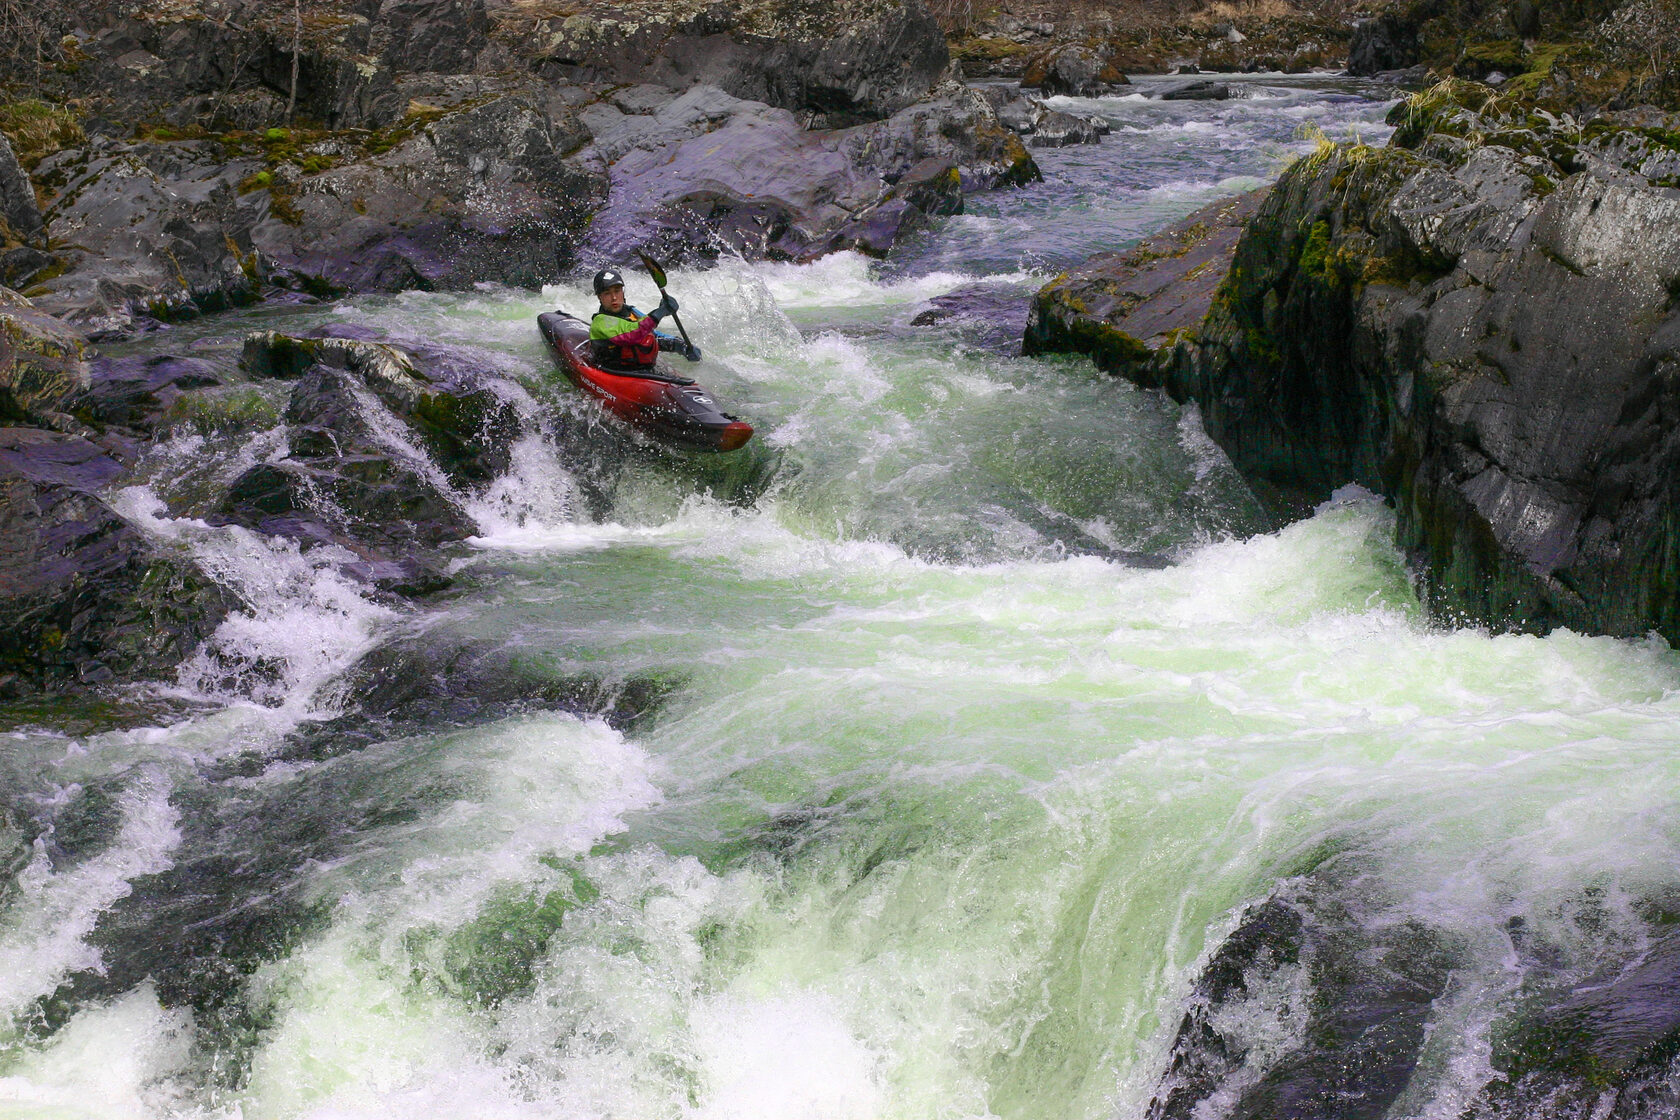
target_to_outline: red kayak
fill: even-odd
[[[593,353],[589,338],[589,324],[561,311],[540,314],[537,322],[547,344],[573,384],[598,399],[610,412],[660,440],[684,449],[727,452],[740,448],[752,437],[753,427],[720,410],[707,392],[694,381],[658,368],[634,372],[610,371],[593,364]]]

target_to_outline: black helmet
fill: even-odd
[[[594,293],[598,296],[613,287],[621,287],[625,284],[622,277],[616,270],[606,269],[597,273],[593,279],[593,285]]]

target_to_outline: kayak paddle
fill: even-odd
[[[666,297],[665,287],[667,279],[666,274],[660,264],[644,252],[638,252],[638,255],[647,269],[661,294],[662,299]],[[677,313],[672,310],[671,317],[679,331],[685,344],[692,351],[694,347],[686,332]]]

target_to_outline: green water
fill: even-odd
[[[759,452],[705,468],[646,453],[594,461],[585,478],[533,443],[490,494],[466,496],[482,535],[454,557],[460,590],[421,612],[377,604],[292,547],[167,514],[267,445],[184,440],[121,502],[140,523],[191,548],[254,603],[219,636],[219,654],[146,694],[188,713],[114,731],[20,728],[5,738],[12,813],[54,821],[0,900],[0,1117],[550,1117],[628,1120],[1062,1120],[1144,1116],[1201,966],[1250,904],[1305,883],[1370,932],[1416,922],[1455,947],[1455,981],[1434,1003],[1418,1069],[1389,1115],[1455,1117],[1489,1074],[1496,1023],[1520,1001],[1528,962],[1512,946],[1516,917],[1559,977],[1581,979],[1636,956],[1675,890],[1680,660],[1660,642],[1500,635],[1432,626],[1419,609],[1380,498],[1350,491],[1298,524],[1273,531],[1192,416],[1071,360],[1026,362],[910,322],[927,299],[975,280],[953,272],[887,280],[851,257],[807,267],[734,265],[671,278],[708,357],[698,375],[757,425]],[[287,747],[314,720],[355,708],[339,676],[363,652],[395,637],[434,649],[498,650],[510,675],[660,682],[661,703],[627,727],[540,709],[397,727],[308,755]],[[201,323],[176,337],[216,356],[251,323],[344,321],[480,349],[530,407],[586,422],[586,405],[556,385],[532,325],[537,311],[584,300],[579,286],[542,293],[420,294]],[[1312,999],[1310,976],[1286,970],[1228,1019],[1257,1072],[1298,1043]],[[261,689],[214,670],[237,654],[285,669]],[[1132,552],[1170,558],[1168,568],[1133,566]]]

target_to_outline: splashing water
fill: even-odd
[[[273,434],[235,449],[177,440],[151,482],[113,496],[123,514],[162,542],[187,549],[246,602],[171,687],[208,706],[161,727],[9,732],[0,865],[16,869],[0,898],[0,1114],[21,1116],[232,1117],[1053,1118],[1146,1115],[1203,967],[1253,903],[1275,896],[1332,916],[1348,941],[1423,929],[1453,962],[1408,1083],[1388,1115],[1458,1117],[1495,1068],[1495,1039],[1533,977],[1567,987],[1635,959],[1655,937],[1649,915],[1675,893],[1678,659],[1662,643],[1442,629],[1422,617],[1380,498],[1350,489],[1303,521],[1274,532],[1192,414],[1071,360],[1020,360],[974,345],[962,323],[916,323],[932,298],[976,288],[1028,292],[1047,266],[1155,229],[1236,182],[1264,181],[1306,120],[1378,130],[1382,104],[1268,81],[1235,103],[1079,102],[1118,128],[1101,148],[1045,153],[1046,187],[980,200],[886,269],[846,255],[805,266],[731,263],[670,279],[706,356],[695,375],[759,429],[755,489],[731,460],[687,460],[635,445],[560,384],[533,326],[539,310],[589,308],[587,287],[416,293],[181,327],[171,345],[268,322],[288,331],[343,321],[473,351],[529,423],[507,472],[484,489],[449,488],[480,533],[448,557],[463,584],[423,611],[381,603],[340,574],[337,557],[181,515],[173,486],[207,488],[285,447]],[[1322,978],[1307,958],[1253,978],[1249,998],[1208,1012],[1247,1063],[1197,1113],[1220,1116],[1306,1037]],[[394,667],[450,700],[414,716],[366,717],[345,670],[393,636],[436,656]],[[634,719],[556,711],[561,686],[585,678],[654,697]],[[562,459],[559,422],[606,453]],[[384,427],[394,454],[435,471],[399,428]],[[1172,558],[1172,566],[1135,567],[1134,551]]]

